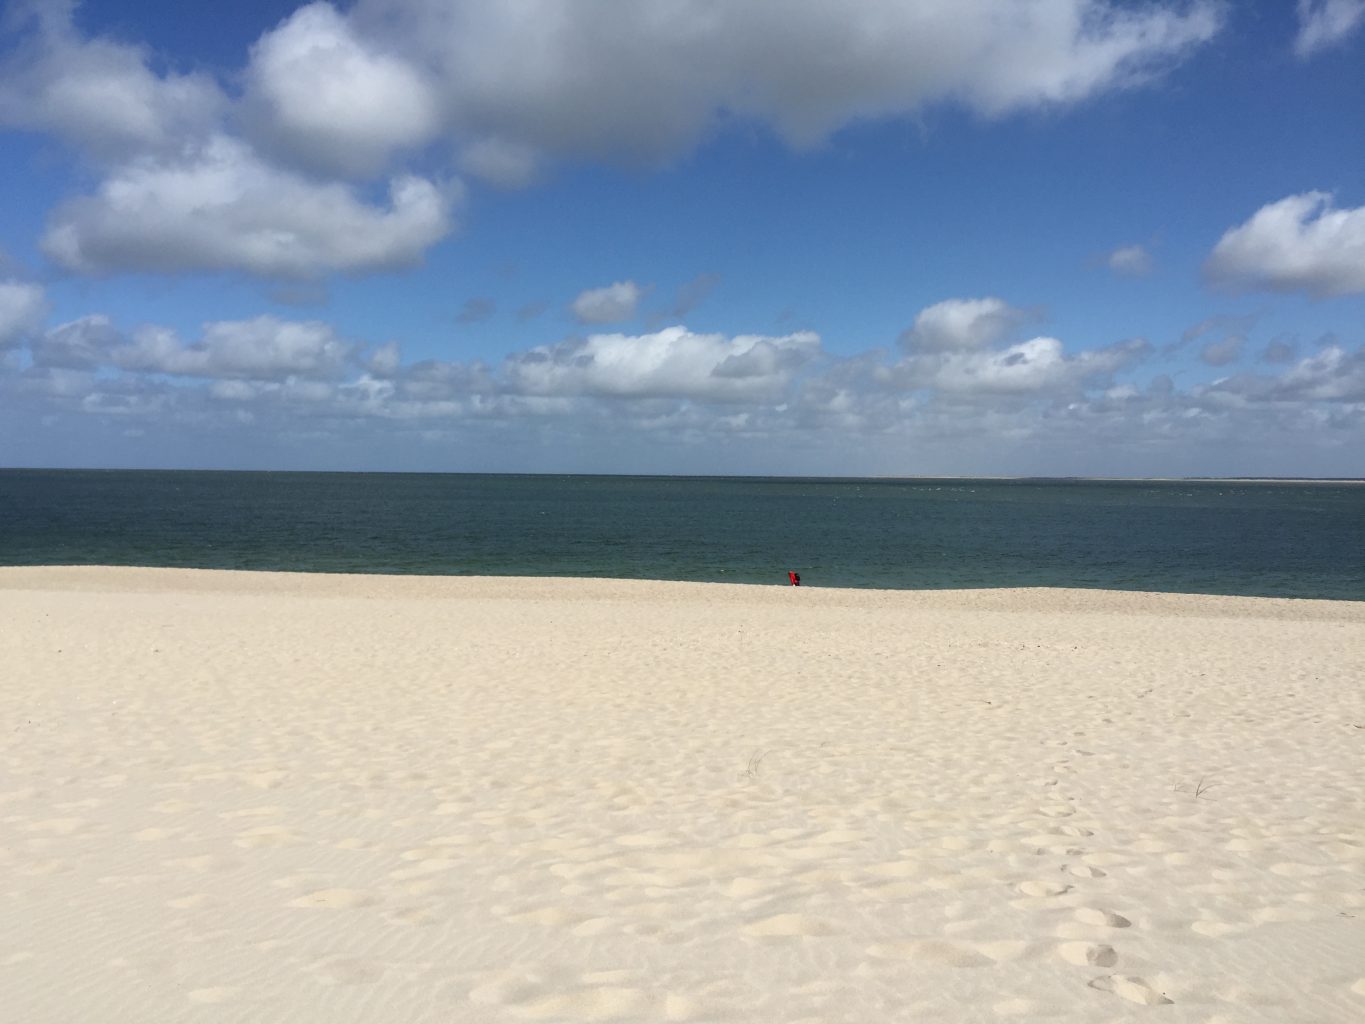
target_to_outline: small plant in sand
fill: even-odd
[[[1206,772],[1193,785],[1182,783],[1173,787],[1176,792],[1190,792],[1197,801],[1210,789],[1218,783]]]
[[[768,753],[767,751],[757,752],[751,754],[743,773],[743,777],[751,779],[758,776],[761,764],[766,757]]]

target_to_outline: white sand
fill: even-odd
[[[812,1022],[963,1021],[1360,1022],[1365,1015],[1365,604],[1054,591],[906,593],[595,581],[331,577],[148,570],[0,569],[0,1020],[19,1022]]]

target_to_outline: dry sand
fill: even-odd
[[[1365,1016],[1365,604],[1066,591],[884,592],[604,581],[302,576],[155,569],[0,569],[0,1019],[17,1022],[821,1022],[962,1021],[1359,1022]]]

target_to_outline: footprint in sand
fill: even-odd
[[[1114,912],[1092,907],[1084,907],[1076,910],[1074,916],[1076,920],[1083,924],[1115,928],[1126,928],[1131,926],[1132,922],[1125,917]]]
[[[1113,967],[1119,958],[1112,946],[1077,941],[1064,943],[1058,947],[1058,952],[1062,959],[1069,963],[1079,966]]]
[[[1119,975],[1110,975],[1100,977],[1088,982],[1088,986],[1099,991],[1109,992],[1131,1002],[1142,1005],[1168,1005],[1174,1002],[1143,979],[1139,977]]]
[[[1060,896],[1070,891],[1073,887],[1068,884],[1035,880],[1021,883],[1016,886],[1017,891],[1026,896],[1042,898]]]
[[[1106,877],[1107,873],[1099,868],[1084,864],[1071,864],[1066,866],[1066,870],[1073,876],[1084,878],[1101,878]]]

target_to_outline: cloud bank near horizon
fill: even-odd
[[[93,316],[49,327],[41,326],[41,288],[0,283],[0,326],[8,325],[10,373],[0,375],[0,398],[10,417],[70,422],[100,418],[135,437],[155,430],[287,438],[336,453],[364,438],[386,437],[438,454],[454,439],[495,432],[505,440],[555,434],[560,441],[603,446],[624,433],[672,447],[714,443],[847,449],[844,468],[851,472],[893,471],[908,450],[991,443],[1001,452],[1048,447],[1064,452],[1099,442],[1139,467],[1143,453],[1173,453],[1214,440],[1242,445],[1271,434],[1330,449],[1365,429],[1365,351],[1323,339],[1315,351],[1299,358],[1288,348],[1262,361],[1278,370],[1234,371],[1207,384],[1176,388],[1155,347],[1141,338],[1073,352],[1056,337],[1020,335],[1041,316],[994,297],[948,299],[920,311],[896,347],[872,348],[849,357],[831,354],[814,331],[779,336],[699,334],[678,324],[645,334],[597,333],[510,353],[498,365],[433,359],[405,361],[398,346],[344,338],[325,321],[292,321],[270,316],[207,323],[193,340],[152,324],[122,331],[106,316]],[[1207,363],[1225,366],[1242,353],[1244,335],[1199,323],[1186,332],[1193,339],[1220,330],[1203,350]]]

